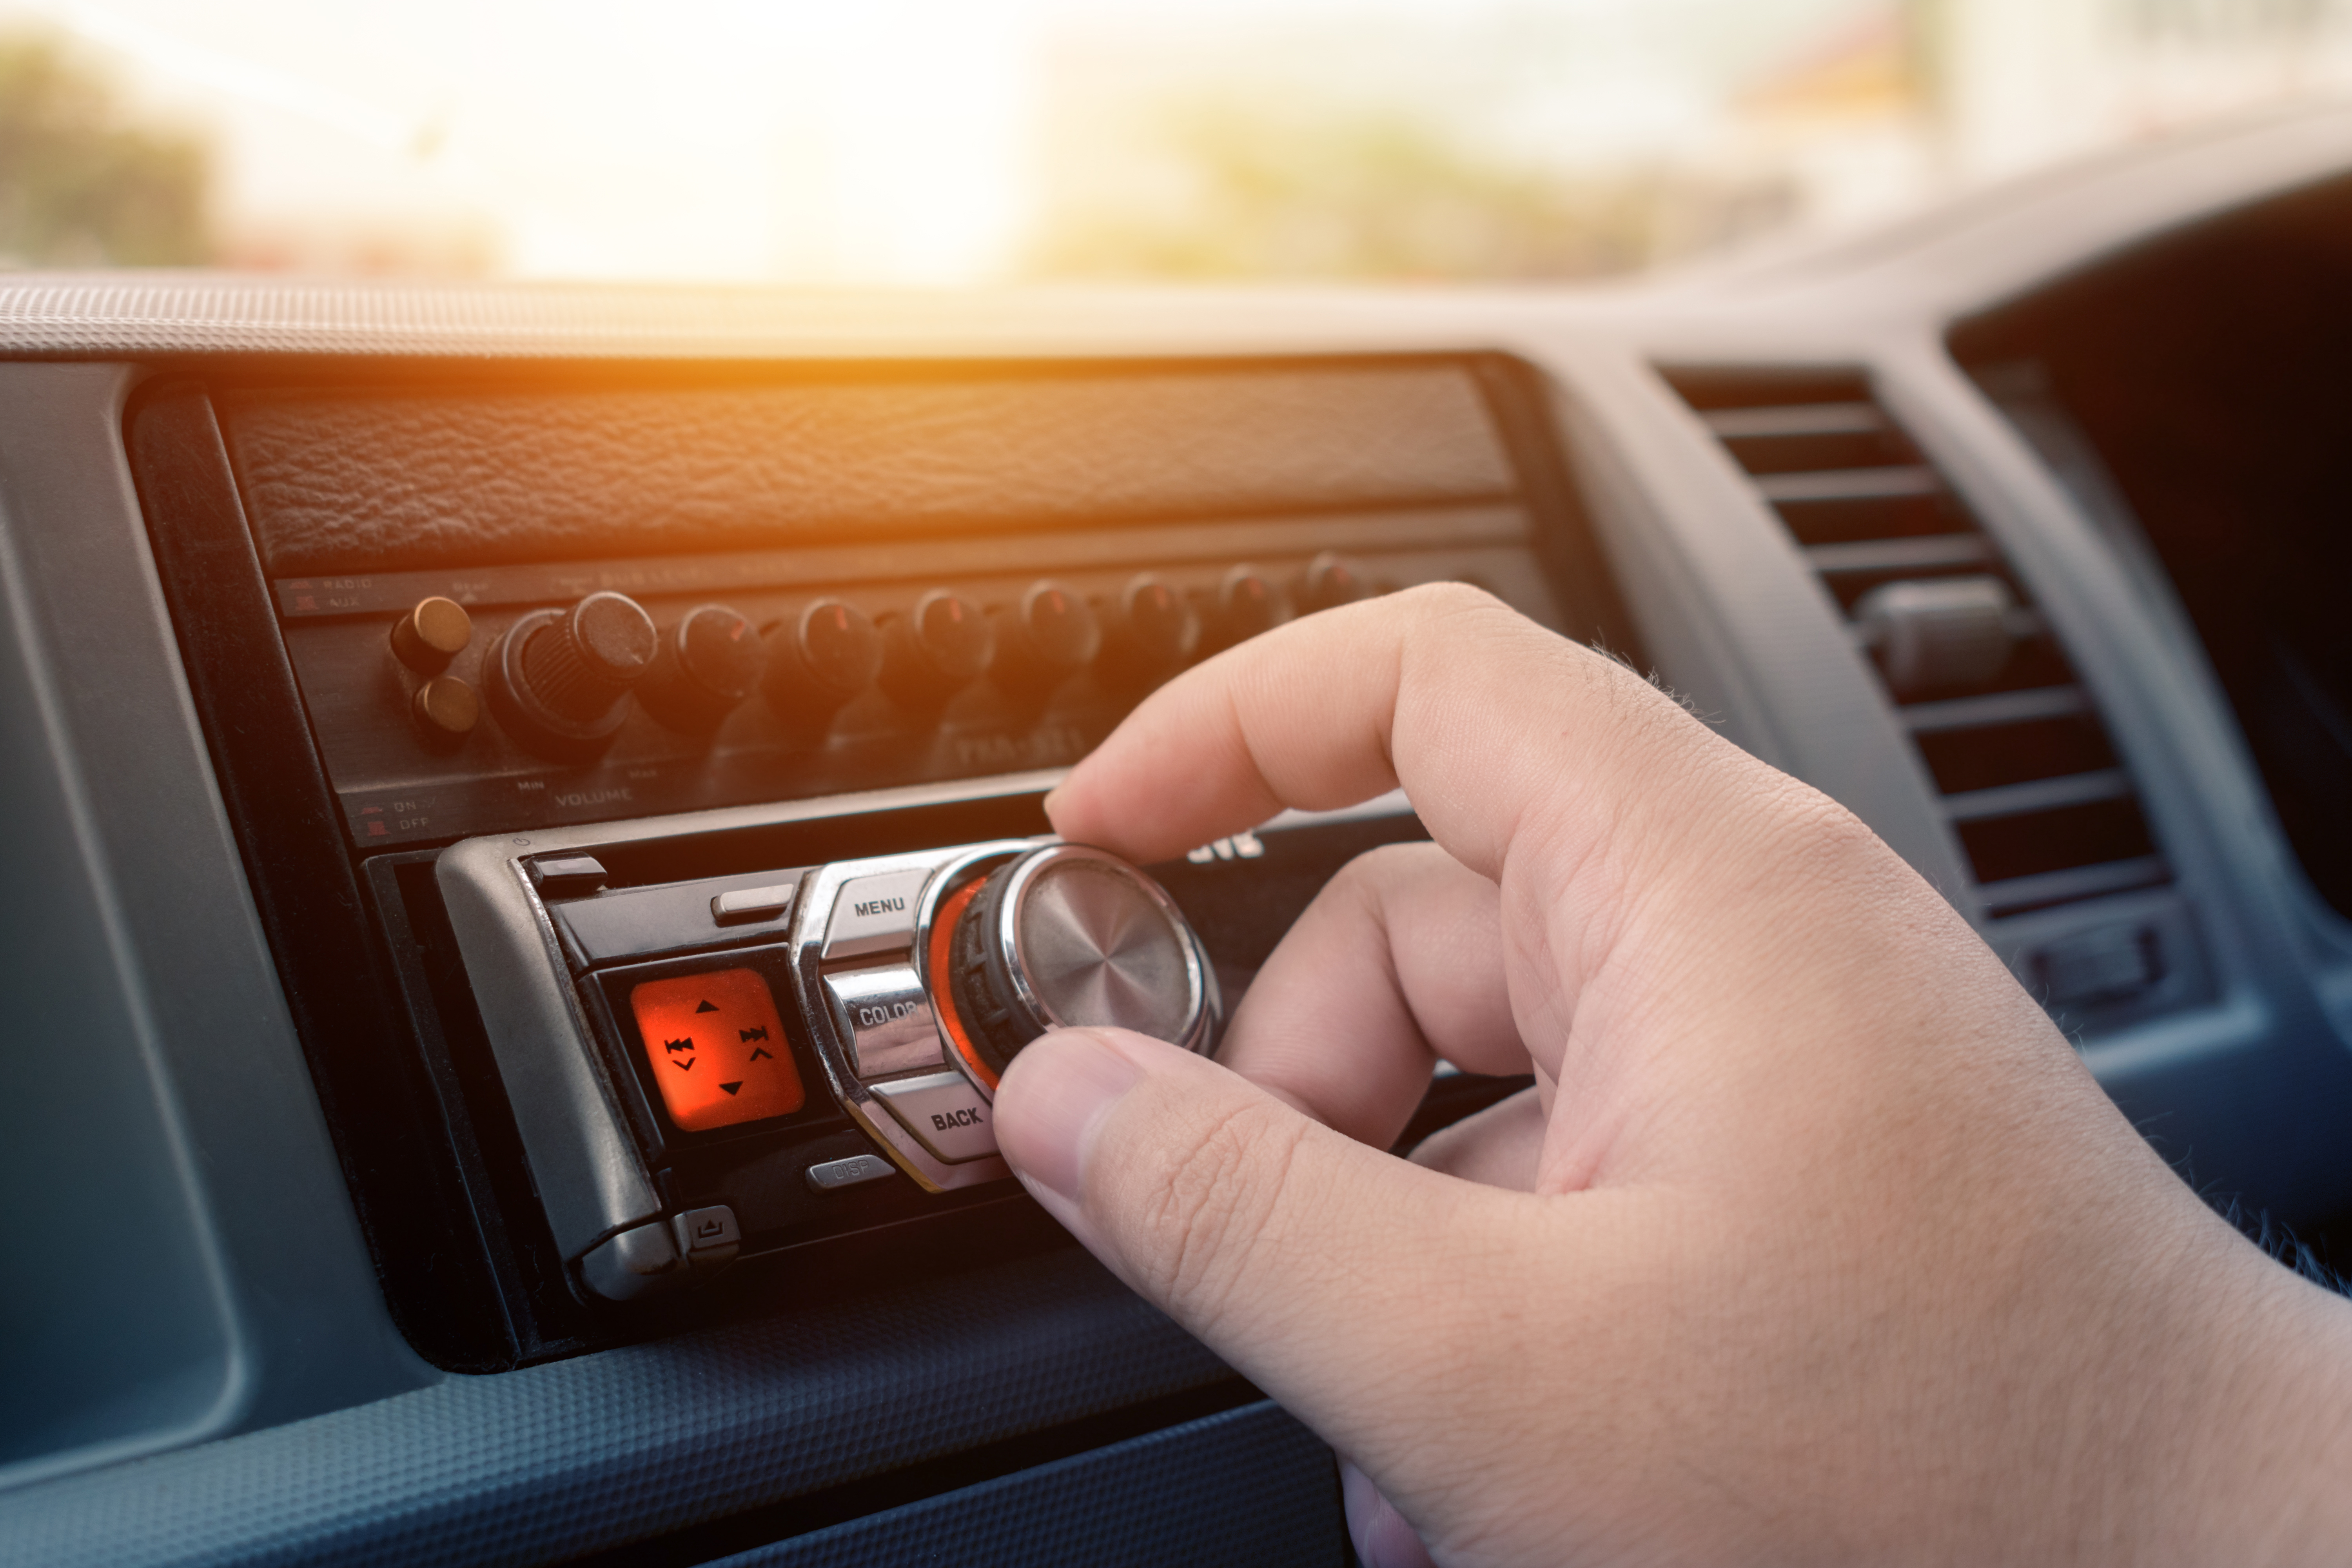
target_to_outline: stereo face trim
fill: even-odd
[[[1149,876],[1106,853],[1045,837],[999,838],[789,868],[767,865],[697,877],[698,849],[719,829],[821,814],[774,807],[462,841],[441,855],[435,870],[548,1222],[568,1270],[583,1294],[623,1301],[665,1290],[752,1254],[882,1223],[865,1200],[896,1192],[894,1219],[919,1198],[971,1192],[1011,1178],[993,1140],[992,1099],[1003,1061],[1045,1028],[1064,1024],[1145,1025],[1207,1052],[1223,1016],[1213,963],[1181,910]],[[950,791],[900,791],[828,803],[846,822],[911,805],[1044,790],[1055,777],[1027,774]],[[608,888],[600,858],[627,853],[633,885]]]

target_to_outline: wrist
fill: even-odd
[[[2133,1509],[2140,1521],[2135,1561],[2261,1563],[2340,1563],[2352,1549],[2352,1301],[2305,1280],[2231,1233],[2218,1250],[2224,1254],[2186,1272],[2197,1285],[2177,1339],[2153,1348],[2152,1385],[2158,1393],[2144,1415],[2153,1455],[2132,1498],[2113,1498],[2110,1507]]]

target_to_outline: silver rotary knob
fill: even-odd
[[[990,1092],[1014,1054],[1052,1026],[1106,1026],[1129,1028],[1203,1053],[1213,1046],[1220,1008],[1213,972],[1196,934],[1169,895],[1147,875],[1113,854],[1084,846],[1055,845],[1020,855],[943,905],[940,913],[955,921],[946,947],[951,1035],[967,1068]]]

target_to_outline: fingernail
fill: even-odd
[[[1017,1171],[1076,1205],[1080,1201],[1087,1150],[1100,1119],[1144,1076],[1132,1061],[1097,1036],[1081,1030],[1055,1030],[1024,1048],[1008,1075],[1008,1087],[1013,1089],[1013,1116],[998,1120],[999,1142]]]
[[[1043,796],[1042,807],[1050,821],[1054,816],[1056,810],[1056,803],[1063,797],[1064,790],[1058,786]]]

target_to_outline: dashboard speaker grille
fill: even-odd
[[[1996,918],[2170,881],[2132,783],[2088,694],[2014,568],[1855,369],[1670,368],[1661,374],[1735,459],[1780,520],[1847,620],[1860,658],[1869,660],[1912,738],[1968,861],[1985,912]]]

